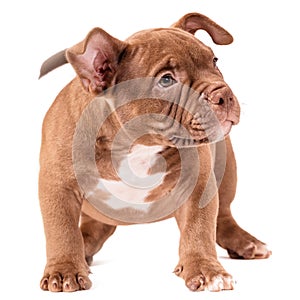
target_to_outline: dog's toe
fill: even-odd
[[[197,276],[196,276],[186,282],[186,286],[192,291],[199,291],[204,290],[205,286],[205,278],[202,274]]]
[[[77,277],[77,281],[79,285],[81,290],[86,290],[91,288],[92,284],[92,283],[88,277],[89,276],[86,276],[78,274]]]
[[[45,291],[49,290],[48,289],[49,281],[49,277],[47,276],[45,276],[41,279],[40,284],[40,288]]]
[[[52,292],[58,292],[62,291],[62,278],[60,274],[59,273],[55,273],[51,275],[45,275],[42,279],[40,283],[40,285],[41,289],[46,290],[48,290]]]
[[[61,274],[57,273],[52,275],[47,275],[43,277],[40,283],[40,286],[42,290],[48,290],[52,292],[72,292],[80,290],[86,290],[90,288],[92,284],[90,280],[87,276],[81,275],[65,274],[63,277]]]
[[[71,263],[60,263],[46,266],[44,275],[40,282],[40,286],[42,290],[47,290],[53,292],[72,292],[80,290],[87,290],[93,285],[88,277],[89,273],[89,270],[84,263],[84,265],[75,265]]]
[[[207,290],[214,292],[220,291],[223,290],[230,290],[234,289],[234,281],[230,275],[216,275],[218,276],[214,276],[210,281],[207,286]]]
[[[71,292],[76,291],[80,289],[79,284],[78,284],[75,276],[71,274],[67,274],[64,276],[63,283],[63,291],[66,292]]]

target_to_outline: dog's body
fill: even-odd
[[[117,225],[156,221],[175,216],[181,233],[179,252],[180,259],[174,273],[183,278],[190,290],[208,289],[214,291],[233,288],[233,279],[218,262],[215,247],[216,242],[227,250],[231,257],[248,258],[267,258],[271,253],[264,244],[240,228],[231,216],[230,205],[234,197],[236,188],[236,163],[228,134],[232,124],[237,124],[239,117],[239,107],[236,99],[216,66],[213,52],[192,35],[199,29],[205,29],[217,44],[229,44],[232,40],[230,34],[209,19],[199,14],[188,14],[170,28],[148,30],[137,33],[124,42],[119,41],[100,29],[94,29],[83,42],[67,50],[66,57],[79,75],[62,90],[45,117],[41,150],[39,192],[47,244],[47,263],[41,283],[41,289],[53,291],[72,291],[90,288],[89,267],[93,256],[114,231]],[[92,136],[94,159],[76,163],[78,153],[84,154],[81,150],[82,138],[86,138],[84,130],[77,133],[83,115],[101,92],[122,83],[131,81],[138,78],[151,78],[155,84],[155,90],[164,95],[166,90],[172,91],[179,83],[196,91],[204,100],[217,117],[219,126],[226,137],[223,141],[215,137],[215,123],[211,125],[209,113],[186,111],[181,101],[190,99],[180,86],[181,97],[178,103],[155,97],[133,101],[127,101],[123,106],[110,108],[110,95],[101,101],[99,110],[110,110],[96,136]],[[119,137],[117,147],[114,140],[119,131],[131,120],[148,114],[167,116],[187,129],[191,138],[187,142],[186,138],[171,139],[175,134],[173,127],[164,135],[156,128],[142,131],[128,140]],[[123,182],[119,176],[126,161],[135,175],[144,178],[155,176],[157,185],[139,189]],[[170,194],[180,204],[169,210],[163,205],[149,206],[136,214],[138,204],[159,203],[158,199],[169,199]],[[109,192],[124,202],[129,203],[127,207],[118,207]],[[106,201],[107,213],[97,207],[97,199]],[[93,127],[93,121],[89,116],[83,128]],[[95,164],[99,175],[92,177],[93,163]],[[202,204],[200,202],[207,190],[212,190]],[[183,168],[190,170],[190,174],[184,173]],[[157,217],[149,219],[150,212]],[[193,188],[186,194],[190,184]],[[208,143],[210,136],[213,143]]]

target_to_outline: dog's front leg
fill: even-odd
[[[216,224],[218,209],[218,195],[214,178],[210,174],[209,166],[203,164],[200,168],[200,174],[197,186],[188,200],[176,211],[175,216],[177,222],[180,230],[179,263],[175,269],[175,274],[183,278],[188,288],[193,291],[206,289],[212,291],[216,291],[233,289],[233,278],[224,269],[217,259],[216,248]],[[201,204],[201,197],[208,188],[212,197],[204,207]],[[208,154],[204,155],[207,159]],[[204,154],[203,152],[200,157]]]
[[[216,235],[216,219],[218,195],[217,194],[206,207],[200,209],[196,198],[188,200],[176,213],[176,219],[181,233],[179,251],[180,260],[175,270],[175,274],[183,278],[188,288],[193,291],[207,289],[211,291],[217,291],[229,289],[233,289],[233,282],[232,278],[224,269],[218,260],[215,247]]]
[[[75,191],[68,188],[64,185],[58,183],[54,184],[50,184],[53,180],[49,180],[47,174],[40,174],[40,203],[43,219],[46,239],[47,257],[47,262],[42,280],[40,285],[43,290],[47,290],[55,292],[64,291],[70,292],[82,289],[87,289],[91,287],[91,282],[88,277],[89,273],[89,269],[85,260],[83,240],[82,235],[78,226],[81,208],[81,204]]]

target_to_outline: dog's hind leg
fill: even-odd
[[[101,249],[105,241],[115,232],[116,226],[114,226],[102,223],[94,219],[83,213],[81,215],[81,223],[80,227],[84,241],[85,254],[85,258],[88,264],[91,265],[93,260],[93,256]]]
[[[217,243],[228,251],[228,253],[231,258],[242,258],[246,259],[261,258],[268,258],[271,254],[266,245],[241,228],[236,222],[232,216],[230,206],[235,196],[237,179],[236,161],[229,136],[224,141],[217,143],[216,164],[215,171],[217,179],[221,182],[219,189],[219,211],[217,221]],[[226,163],[226,166],[222,164],[218,166],[218,162],[222,161]]]

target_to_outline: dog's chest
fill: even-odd
[[[111,154],[112,165],[119,178],[116,180],[105,178],[105,174],[98,179],[98,184],[94,191],[95,192],[101,190],[105,196],[105,203],[115,209],[122,208],[119,203],[123,203],[124,207],[126,207],[126,203],[141,203],[149,201],[149,197],[154,190],[158,190],[164,181],[167,172],[166,167],[166,163],[161,154],[163,147],[158,145],[154,146],[148,146],[137,144],[131,148],[129,152],[125,153]],[[117,199],[122,201],[114,201]]]
[[[133,175],[140,178],[145,178],[150,176],[151,170],[153,166],[157,163],[159,158],[159,154],[163,149],[163,147],[158,145],[154,146],[147,146],[138,144],[133,147],[128,155],[126,155],[121,162],[119,173],[123,178],[123,174],[125,181],[127,176]]]

